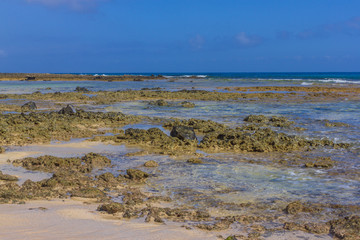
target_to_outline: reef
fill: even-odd
[[[133,81],[159,79],[164,79],[163,75],[156,75],[146,76],[138,75],[140,76],[132,75],[90,75],[68,74],[60,74],[38,73],[0,73],[0,80],[10,81],[14,80],[19,81],[86,81],[90,80],[103,81]]]
[[[173,155],[176,154],[182,154],[185,152],[195,152],[197,144],[197,140],[191,140],[187,139],[181,140],[178,138],[169,136],[162,131],[158,128],[151,128],[147,130],[139,129],[129,128],[117,135],[111,136],[97,136],[92,139],[92,141],[99,141],[112,142],[117,144],[121,144],[125,143],[127,144],[140,146],[151,147],[150,151],[160,153]]]
[[[269,128],[259,128],[255,130],[249,129],[245,126],[244,128],[230,129],[223,131],[213,132],[206,134],[200,143],[199,148],[203,149],[207,149],[215,151],[231,150],[245,152],[287,152],[301,150],[309,150],[320,147],[344,148],[349,147],[349,144],[343,143],[335,143],[327,139],[315,140],[309,140],[299,136],[276,132]]]
[[[53,140],[69,140],[72,138],[81,138],[90,137],[97,134],[114,131],[116,132],[119,127],[132,123],[140,122],[143,118],[140,116],[125,115],[121,113],[113,113],[109,112],[105,113],[97,112],[87,112],[80,110],[73,114],[60,114],[56,112],[45,113],[13,114],[0,114],[0,144],[5,145],[22,145],[36,143],[49,143]]]

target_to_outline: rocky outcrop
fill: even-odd
[[[193,128],[192,127],[182,126],[175,126],[171,131],[170,135],[173,137],[179,138],[181,140],[195,140],[197,139]]]
[[[62,114],[67,114],[71,115],[76,113],[76,109],[71,105],[70,104],[60,110],[59,113]]]
[[[24,111],[32,111],[37,109],[37,106],[35,102],[31,101],[29,102],[28,102],[23,105],[22,104],[21,110]]]

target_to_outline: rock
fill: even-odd
[[[180,139],[180,140],[184,140],[186,139],[191,140],[195,140],[197,139],[193,128],[192,127],[180,126],[176,126],[174,127],[173,127],[170,134],[172,137],[176,137]]]
[[[71,192],[71,197],[92,198],[102,198],[106,196],[106,194],[100,190],[94,187],[86,187],[88,188],[84,188],[77,190]]]
[[[82,161],[86,164],[92,167],[93,168],[100,168],[107,167],[111,165],[111,160],[106,157],[96,153],[91,152],[82,157]]]
[[[0,180],[9,181],[18,181],[18,178],[16,176],[12,176],[7,174],[3,174],[1,170],[0,172]]]
[[[304,207],[302,203],[298,201],[294,201],[296,202],[293,202],[287,205],[286,210],[285,208],[286,213],[291,214],[295,214],[299,213],[303,211]]]
[[[75,108],[71,105],[70,104],[60,110],[59,113],[62,114],[67,114],[71,115],[76,113],[76,112]]]
[[[169,103],[164,100],[156,100],[158,101],[153,101],[149,102],[150,105],[161,106],[169,106]]]
[[[147,178],[148,176],[149,178],[149,174],[146,173],[140,170],[136,169],[129,169],[128,168],[126,177],[132,180],[143,180]]]
[[[203,162],[201,159],[197,158],[191,158],[187,160],[187,163],[198,164],[204,163]]]
[[[0,153],[4,153],[5,152],[5,148],[1,146],[0,147]]]
[[[330,221],[331,230],[330,231],[334,236],[340,239],[359,239],[360,233],[360,217],[358,216],[349,216],[347,217]]]
[[[77,92],[89,92],[89,90],[87,88],[83,87],[81,87],[77,86],[75,90]]]
[[[184,101],[180,103],[181,106],[187,108],[194,108],[195,106],[195,104],[191,102],[185,101]]]
[[[316,158],[314,162],[311,162],[305,163],[305,167],[308,168],[330,168],[334,166],[335,163],[336,162],[330,159],[332,158],[328,157],[318,157],[320,158]]]
[[[324,223],[307,223],[306,225],[305,223],[305,228],[308,232],[316,234],[328,234],[330,230],[330,226],[328,224]]]
[[[99,211],[103,211],[109,213],[109,214],[113,214],[119,212],[124,212],[124,206],[122,204],[114,202],[111,203],[105,204],[104,204],[100,206],[99,206],[97,210]]]
[[[144,165],[146,167],[157,167],[160,165],[158,163],[152,160],[145,162]]]
[[[28,102],[23,105],[22,105],[21,109],[24,111],[35,110],[37,109],[36,103],[32,101]]]

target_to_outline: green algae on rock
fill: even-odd
[[[127,115],[120,113],[107,113],[93,112],[77,111],[76,114],[71,115],[65,114],[59,114],[55,112],[45,113],[15,114],[0,114],[0,144],[7,145],[20,145],[36,143],[50,143],[51,140],[69,140],[72,138],[79,138],[90,137],[101,132],[99,129],[106,128],[118,128],[127,124],[141,122],[142,117]]]
[[[131,179],[131,180],[135,180],[142,181],[149,177],[149,174],[137,169],[127,169],[125,177]]]
[[[195,104],[191,102],[185,101],[184,101],[180,103],[180,106],[187,108],[194,108],[195,106]]]
[[[108,141],[116,143],[123,143],[136,145],[141,146],[151,147],[151,151],[154,152],[173,154],[179,154],[185,151],[195,152],[197,144],[197,140],[187,140],[189,139],[181,140],[178,138],[169,136],[162,131],[158,128],[151,128],[147,130],[130,128],[117,135],[113,136],[97,136],[92,139],[94,141]]]
[[[218,123],[210,120],[205,120],[190,118],[192,119],[184,120],[179,120],[177,119],[173,121],[170,121],[164,124],[163,127],[169,129],[173,128],[175,126],[183,126],[192,127],[196,132],[201,133],[208,133],[210,132],[224,130],[228,128],[223,124]]]
[[[267,126],[269,125],[277,127],[288,127],[294,124],[294,122],[293,121],[289,121],[286,117],[280,116],[275,116],[267,117],[263,115],[250,115],[244,118],[245,123],[246,122],[253,123],[263,126]]]
[[[46,155],[35,158],[30,157],[18,160],[14,160],[12,163],[16,166],[21,166],[29,170],[37,170],[49,172],[53,172],[62,169],[69,169],[74,170],[85,173],[90,172],[95,168],[100,168],[110,166],[111,160],[104,156],[94,153],[87,153],[84,157],[80,158],[64,158]]]
[[[156,161],[152,160],[150,160],[144,163],[145,168],[146,167],[158,167],[159,165]]]
[[[15,176],[14,176],[7,174],[3,174],[1,170],[0,172],[0,180],[7,181],[18,181],[18,178]]]
[[[187,160],[187,163],[198,164],[202,164],[203,162],[201,159],[197,158],[191,158]]]
[[[345,148],[349,146],[349,144],[339,143],[338,144],[326,139],[318,140],[308,140],[302,137],[288,135],[284,133],[279,133],[274,131],[269,128],[261,128],[254,131],[250,131],[245,128],[244,129],[238,128],[234,130],[227,129],[229,130],[218,132],[213,132],[206,134],[200,143],[199,147],[203,149],[207,149],[215,151],[227,150],[231,150],[245,152],[287,152],[299,150],[309,149],[326,146],[337,148]]]

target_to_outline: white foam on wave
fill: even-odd
[[[327,82],[334,83],[349,83],[356,84],[360,84],[360,81],[352,81],[341,79],[325,79],[323,80],[319,80],[320,82],[324,82],[329,83]]]
[[[309,85],[313,85],[313,83],[309,82],[302,82],[301,85],[305,85],[303,86]]]

